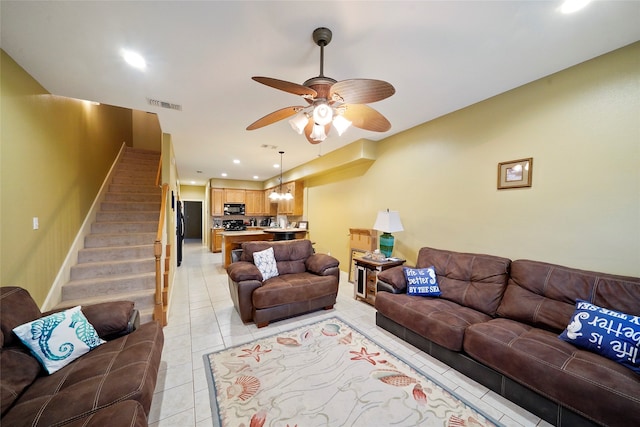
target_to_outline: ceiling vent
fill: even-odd
[[[182,106],[178,104],[171,103],[169,102],[146,98],[149,105],[153,106],[158,107],[180,111],[182,111]]]

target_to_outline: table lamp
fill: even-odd
[[[398,211],[390,211],[388,209],[385,211],[379,211],[373,228],[384,233],[379,237],[380,245],[380,250],[387,258],[391,256],[394,244],[394,237],[390,234],[394,232],[403,231],[403,227],[399,215]]]

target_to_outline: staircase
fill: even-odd
[[[112,180],[96,218],[92,225],[90,234],[86,236],[83,249],[79,251],[77,264],[71,267],[70,281],[62,286],[62,300],[58,307],[65,307],[117,300],[132,300],[139,311],[142,324],[152,320],[155,301],[155,269],[154,246],[158,225],[162,191],[155,183],[161,153],[137,149],[127,148],[115,168]]]

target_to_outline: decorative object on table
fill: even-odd
[[[385,132],[391,128],[391,124],[382,114],[365,104],[383,100],[396,93],[394,87],[385,81],[368,79],[351,79],[338,82],[332,78],[323,75],[324,55],[324,48],[331,41],[332,33],[328,28],[321,27],[314,30],[312,39],[320,48],[320,75],[307,80],[302,85],[286,81],[265,77],[251,77],[257,82],[289,93],[301,96],[307,104],[303,106],[292,106],[283,108],[266,115],[248,126],[246,130],[254,130],[290,117],[295,115],[289,122],[293,129],[300,134],[304,133],[310,144],[317,144],[326,139],[332,124],[340,136],[351,125],[368,131]]]
[[[403,227],[399,215],[398,211],[390,211],[388,209],[385,211],[379,211],[373,228],[384,233],[379,236],[380,250],[386,257],[391,257],[394,245],[394,236],[390,233],[403,231]]]
[[[531,187],[532,183],[532,168],[533,158],[527,158],[523,159],[504,162],[498,164],[498,183],[497,188],[500,189]]]
[[[298,228],[302,230],[308,230],[308,221],[299,221],[298,224],[297,228]]]
[[[280,157],[280,172],[278,192],[274,189],[269,195],[269,199],[274,200],[293,200],[293,195],[290,190],[285,193],[282,191],[283,177],[283,165],[282,160],[284,151],[279,151]]]
[[[494,422],[418,369],[404,361],[351,325],[337,317],[333,317],[203,356],[208,380],[214,426],[284,425],[295,426],[317,425],[320,418],[323,425],[414,426],[446,425],[493,426]]]

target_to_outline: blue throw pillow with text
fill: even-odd
[[[583,300],[576,300],[576,309],[567,328],[559,335],[560,339],[608,358],[640,374],[640,317],[600,307]]]
[[[438,285],[435,268],[432,266],[427,268],[415,268],[403,267],[405,277],[407,284],[407,295],[427,296],[431,296],[433,297],[442,295]]]

